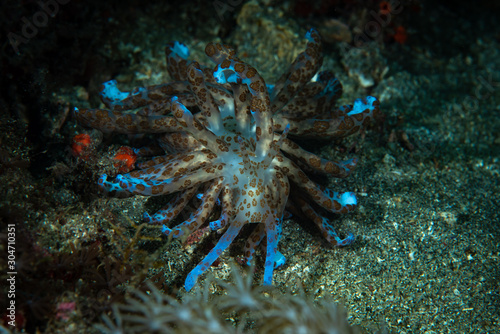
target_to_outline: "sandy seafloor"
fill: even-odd
[[[274,285],[281,290],[302,288],[317,297],[329,295],[347,309],[349,323],[360,325],[366,333],[385,327],[391,333],[500,333],[500,216],[499,212],[500,78],[500,29],[496,20],[500,7],[488,1],[459,2],[406,1],[388,25],[362,46],[345,53],[349,33],[355,37],[379,9],[377,1],[299,1],[217,2],[230,6],[219,16],[212,2],[192,1],[181,4],[149,4],[139,1],[97,3],[72,0],[60,8],[36,34],[19,46],[20,54],[15,55],[5,33],[22,34],[23,17],[31,18],[40,8],[33,2],[8,5],[3,14],[2,93],[0,100],[0,206],[2,254],[6,254],[6,224],[16,224],[18,275],[17,293],[19,332],[91,332],[100,315],[84,313],[94,297],[77,277],[60,276],[56,269],[46,269],[59,254],[98,243],[101,251],[119,258],[125,247],[115,240],[132,237],[143,213],[159,209],[166,198],[108,198],[94,185],[101,172],[110,166],[111,149],[131,142],[127,136],[104,136],[78,125],[71,115],[72,107],[99,107],[98,84],[116,78],[123,90],[168,81],[163,50],[166,43],[179,39],[191,48],[191,58],[210,65],[202,50],[209,41],[219,41],[236,46],[242,59],[256,67],[269,84],[276,80],[305,45],[303,36],[309,27],[316,26],[326,38],[323,69],[332,69],[345,87],[340,106],[367,95],[379,97],[383,119],[367,130],[339,142],[299,142],[306,148],[328,159],[360,158],[358,166],[349,178],[327,180],[334,191],[355,191],[360,205],[355,212],[332,220],[340,234],[355,233],[356,243],[346,248],[331,248],[313,225],[293,217],[285,222],[279,248],[286,258],[286,265],[274,271]],[[144,264],[155,263],[148,275],[160,273],[169,289],[181,288],[185,276],[208,250],[201,249],[217,239],[214,234],[202,243],[184,247],[178,242],[140,240],[135,247],[148,251]],[[71,153],[71,138],[82,132],[90,133],[97,144],[91,161],[78,161]],[[241,254],[242,238],[209,270],[217,277],[228,279],[230,259]],[[54,310],[63,303],[75,301],[74,309],[62,315]],[[263,260],[258,253],[256,284],[261,284]],[[407,40],[394,38],[397,26],[405,27]],[[6,281],[6,256],[1,258],[2,287]],[[143,233],[152,238],[160,234],[156,230]],[[332,29],[341,26],[342,35]]]

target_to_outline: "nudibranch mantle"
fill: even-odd
[[[102,131],[132,134],[145,133],[158,134],[158,141],[165,153],[137,163],[137,170],[111,178],[103,174],[98,182],[101,188],[112,194],[153,196],[175,194],[166,206],[153,215],[144,214],[145,221],[162,226],[163,233],[176,238],[195,231],[207,222],[212,229],[223,233],[215,246],[188,275],[185,282],[185,290],[191,290],[197,279],[230,245],[245,225],[256,224],[244,248],[245,261],[249,264],[257,246],[265,240],[264,284],[272,285],[273,269],[285,261],[278,248],[284,214],[291,213],[308,218],[318,226],[327,240],[336,246],[347,246],[355,240],[352,233],[342,240],[322,212],[345,213],[353,210],[358,203],[353,192],[335,192],[312,181],[305,173],[323,173],[335,177],[347,177],[357,164],[356,158],[343,161],[328,161],[301,148],[289,138],[337,138],[351,135],[366,125],[378,111],[379,101],[371,96],[355,100],[354,104],[335,108],[335,103],[342,93],[342,86],[330,71],[318,72],[322,64],[320,35],[312,28],[306,35],[308,41],[305,51],[299,54],[288,70],[275,85],[267,85],[257,70],[237,57],[235,52],[230,46],[213,43],[207,45],[205,52],[216,64],[214,71],[188,59],[189,51],[184,44],[177,42],[167,45],[167,69],[174,82],[121,92],[114,81],[105,82],[101,93],[102,99],[109,109],[75,109],[76,118],[83,124]],[[187,203],[196,203],[197,209],[190,212],[189,218],[177,226],[169,227],[171,222],[189,207]],[[217,220],[209,221],[214,212],[221,212]]]

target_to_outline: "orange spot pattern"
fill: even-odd
[[[84,133],[82,134],[74,135],[71,147],[72,148],[72,152],[75,157],[80,157],[85,159],[88,155],[91,148],[92,140],[90,136],[90,135]]]
[[[406,30],[403,26],[399,26],[396,28],[396,32],[394,35],[394,40],[400,44],[404,44],[406,41],[408,37],[406,31]]]
[[[130,147],[123,146],[118,149],[118,150],[116,154],[113,159],[118,161],[114,165],[117,169],[118,167],[118,172],[122,173],[126,173],[129,172],[134,169],[136,160],[137,160],[137,156],[134,152]]]

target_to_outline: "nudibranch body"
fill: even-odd
[[[332,73],[325,71],[317,73],[322,63],[320,35],[312,29],[306,35],[308,43],[305,51],[301,53],[274,86],[268,86],[256,69],[239,59],[233,49],[225,45],[209,43],[205,52],[217,65],[213,71],[187,59],[189,52],[183,44],[176,42],[167,46],[167,66],[173,82],[149,87],[142,87],[129,92],[119,92],[115,81],[105,82],[101,95],[109,110],[99,109],[76,110],[77,119],[83,124],[103,131],[132,134],[145,133],[159,134],[158,140],[165,153],[137,164],[138,169],[110,180],[105,174],[99,180],[99,185],[108,192],[129,195],[157,196],[176,193],[167,205],[153,215],[145,214],[144,218],[148,223],[161,225],[164,233],[175,238],[197,230],[209,220],[214,212],[220,212],[220,217],[208,222],[211,229],[223,232],[216,245],[188,275],[185,284],[187,290],[191,289],[200,275],[227,249],[245,225],[256,224],[246,243],[244,253],[247,263],[251,260],[257,246],[265,239],[266,258],[264,272],[264,284],[272,284],[274,266],[284,263],[284,258],[277,250],[285,211],[305,216],[315,223],[329,242],[338,246],[346,246],[354,241],[352,233],[343,239],[339,237],[327,218],[320,212],[346,213],[354,209],[358,201],[352,192],[336,193],[308,178],[307,173],[323,173],[335,177],[346,177],[356,165],[357,159],[336,162],[323,159],[301,148],[289,138],[337,138],[351,135],[366,125],[377,112],[379,103],[376,98],[370,96],[357,100],[351,105],[335,108],[335,102],[341,95],[342,87]],[[198,208],[179,226],[168,226],[191,203],[196,203]]]

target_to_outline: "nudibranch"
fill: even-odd
[[[102,131],[129,134],[157,134],[159,143],[164,153],[139,162],[136,170],[110,178],[103,174],[98,181],[101,188],[112,194],[154,196],[175,194],[167,205],[153,215],[145,214],[144,218],[148,223],[161,225],[164,234],[176,238],[199,229],[216,213],[220,213],[219,218],[208,222],[210,228],[223,233],[215,246],[188,275],[185,282],[185,290],[190,290],[197,280],[230,245],[245,225],[256,224],[244,248],[245,261],[250,262],[257,246],[265,239],[266,257],[264,271],[264,285],[272,285],[273,269],[285,261],[278,248],[284,214],[290,212],[306,217],[316,224],[331,244],[344,247],[354,241],[353,234],[341,239],[323,212],[346,213],[356,208],[357,200],[353,192],[335,192],[311,180],[307,174],[320,173],[335,177],[347,177],[356,165],[357,158],[337,162],[324,159],[299,147],[289,138],[339,138],[353,134],[366,125],[378,111],[379,101],[371,96],[355,100],[354,104],[336,108],[335,104],[342,92],[342,86],[332,73],[327,71],[318,72],[322,64],[321,41],[318,33],[312,28],[306,35],[307,45],[275,85],[267,85],[256,69],[238,58],[234,49],[228,46],[215,43],[208,44],[205,51],[216,65],[214,71],[188,59],[189,51],[184,44],[177,42],[168,45],[166,51],[168,71],[173,80],[169,83],[135,89],[130,92],[120,92],[114,80],[104,84],[100,97],[109,109],[75,109],[76,118],[83,124]],[[192,202],[198,207],[191,211],[188,219],[176,226],[168,226]]]

